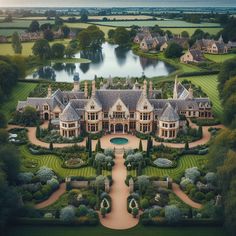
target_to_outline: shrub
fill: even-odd
[[[173,166],[173,162],[170,160],[166,158],[158,158],[153,162],[156,166],[160,167],[169,168],[167,167],[172,167]]]
[[[43,195],[41,191],[38,191],[34,193],[33,196],[36,200],[42,200],[44,196]]]
[[[187,185],[188,185],[193,182],[188,178],[182,178],[181,182],[180,183],[181,188],[186,189]]]
[[[74,220],[75,216],[75,210],[73,206],[68,206],[66,207],[65,207],[61,210],[60,215],[60,219],[65,222],[72,222]]]
[[[156,217],[160,215],[160,209],[153,208],[149,210],[149,217],[152,218]]]
[[[40,180],[41,182],[45,182],[45,184],[48,180],[53,179],[51,178],[55,175],[54,174],[53,170],[47,167],[43,166],[44,167],[39,167],[41,168],[37,171],[36,175]]]
[[[168,222],[173,223],[175,223],[181,220],[181,213],[178,207],[174,205],[168,205],[170,206],[166,206],[165,209],[165,216]]]
[[[105,149],[104,151],[104,155],[114,157],[114,153],[113,149]]]
[[[186,169],[185,172],[185,177],[188,178],[194,183],[200,175],[200,172],[199,172],[197,167],[191,167],[193,168]]]
[[[77,217],[86,216],[88,213],[88,208],[84,205],[80,205],[76,211],[76,215]]]
[[[132,214],[134,218],[136,218],[139,212],[139,209],[135,207],[135,208],[132,209]]]
[[[107,212],[106,208],[101,208],[100,211],[103,218],[105,217]]]
[[[206,179],[207,183],[215,184],[216,183],[217,177],[215,173],[213,172],[208,172],[205,176],[204,178]]]
[[[149,203],[148,199],[144,198],[140,201],[140,205],[142,209],[147,209],[149,207]]]
[[[27,184],[25,183],[30,183],[32,181],[33,177],[34,176],[32,172],[26,172],[24,173],[19,173],[18,178],[18,180],[21,182],[19,183]]]
[[[196,200],[201,202],[201,201],[205,199],[205,194],[201,192],[196,192],[194,196],[194,197]]]
[[[53,190],[54,190],[58,189],[59,185],[59,181],[57,179],[53,178],[49,180],[48,179],[47,184],[50,185]]]

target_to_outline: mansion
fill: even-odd
[[[186,125],[186,121],[183,117],[191,117],[208,119],[212,118],[211,103],[209,98],[195,98],[191,87],[187,90],[176,78],[173,90],[173,98],[169,99],[158,99],[156,95],[161,92],[153,88],[152,80],[148,84],[145,79],[142,86],[136,82],[131,88],[125,89],[109,89],[102,85],[100,89],[96,89],[96,84],[94,80],[92,82],[91,95],[89,95],[88,83],[84,81],[84,91],[80,89],[79,75],[76,73],[74,77],[74,87],[72,91],[62,91],[59,89],[53,93],[49,85],[47,97],[42,98],[38,97],[30,97],[25,101],[19,101],[17,107],[17,111],[22,112],[26,106],[33,106],[39,113],[42,120],[51,120],[52,124],[60,130],[60,134],[64,137],[70,138],[79,136],[84,131],[91,133],[98,133],[102,131],[113,133],[139,132],[144,134],[155,133],[161,138],[168,139],[172,139],[176,138],[178,131]]]

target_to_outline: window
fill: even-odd
[[[75,123],[70,124],[69,125],[68,124],[69,128],[75,127]]]
[[[173,124],[170,124],[170,128],[174,128],[175,127],[175,123],[171,123]]]
[[[106,112],[104,112],[104,118],[108,118],[108,113]]]
[[[55,113],[55,118],[59,118],[59,113]]]
[[[131,112],[130,114],[130,118],[133,119],[134,117],[134,112]]]
[[[145,105],[143,109],[146,110],[147,110],[147,105]]]
[[[88,120],[97,120],[98,118],[98,113],[88,113]]]
[[[44,110],[49,110],[49,109],[48,105],[44,105]]]
[[[91,105],[90,109],[93,110],[95,109],[94,105]]]

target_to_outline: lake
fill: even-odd
[[[166,76],[175,70],[172,66],[160,60],[146,58],[135,55],[130,49],[123,49],[117,48],[117,45],[113,45],[108,43],[104,43],[101,50],[95,52],[93,51],[82,51],[74,56],[77,58],[85,58],[91,60],[91,63],[60,64],[55,64],[51,67],[41,68],[39,72],[32,75],[26,77],[29,79],[33,77],[37,78],[41,75],[40,77],[47,78],[51,76],[54,79],[59,82],[73,82],[73,73],[78,72],[81,80],[90,80],[94,79],[95,75],[99,77],[109,78],[110,76],[115,77],[141,77],[143,74],[147,77],[162,76]]]

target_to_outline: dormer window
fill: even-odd
[[[147,110],[147,105],[144,105],[144,110]]]
[[[44,105],[44,110],[49,110],[49,109],[48,105]]]
[[[93,110],[95,109],[95,106],[93,105],[91,105],[90,109]]]

